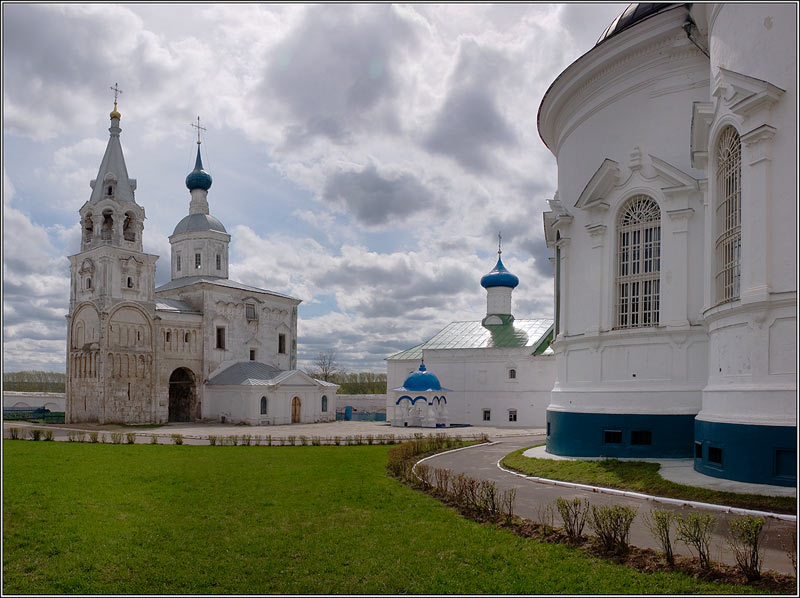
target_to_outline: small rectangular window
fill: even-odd
[[[256,357],[256,350],[254,349],[250,349],[249,353],[250,359],[251,361],[255,361]]]
[[[708,446],[708,462],[717,464],[722,465],[722,449],[718,447]]]
[[[694,443],[695,449],[695,458],[700,459],[702,459],[703,451],[703,446],[701,442],[696,442]]]
[[[622,442],[622,432],[618,430],[604,430],[604,443],[609,444],[618,444]]]
[[[652,445],[652,434],[650,430],[633,430],[631,433],[631,445]]]
[[[200,269],[201,267],[201,255],[200,253],[196,253],[195,256],[195,265],[196,269]]]
[[[509,410],[508,415],[508,421],[511,422],[516,422],[517,420],[517,411],[515,410]]]
[[[279,334],[278,341],[278,353],[281,354],[285,354],[286,352],[286,341],[285,334]]]
[[[216,268],[217,270],[221,270],[221,256],[220,254],[216,254]]]
[[[249,320],[255,320],[256,318],[256,312],[255,305],[251,304],[246,304],[246,319]]]
[[[483,421],[491,421],[491,410],[489,409],[484,409],[483,412]]]
[[[216,327],[216,349],[225,349],[225,327]]]
[[[176,259],[176,271],[180,272],[181,270],[181,255],[179,254],[177,254]]]

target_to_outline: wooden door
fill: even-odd
[[[292,401],[292,423],[300,423],[301,401],[299,397],[294,397]]]

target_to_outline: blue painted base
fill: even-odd
[[[547,452],[557,455],[579,457],[674,458],[691,458],[693,454],[694,415],[653,415],[573,413],[547,410]]]
[[[767,426],[732,424],[695,420],[694,427],[695,442],[700,444],[695,448],[701,456],[695,456],[694,470],[709,476],[744,482],[785,486],[795,486],[797,482],[796,471],[796,455],[797,445],[796,426]]]

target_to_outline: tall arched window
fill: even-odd
[[[328,408],[328,400],[327,396],[323,395],[321,399],[321,412],[327,412]]]
[[[715,248],[716,262],[715,274],[716,302],[722,303],[738,299],[740,291],[741,227],[741,143],[738,133],[731,125],[723,130],[717,145],[716,194],[716,244]]]
[[[628,200],[621,210],[617,225],[618,246],[616,288],[616,328],[628,328],[658,326],[659,321],[660,259],[660,210],[656,201],[645,195],[637,195]]]
[[[267,415],[267,398],[263,395],[260,401],[260,414],[263,415]]]

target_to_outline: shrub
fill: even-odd
[[[337,446],[339,446],[341,442],[341,437],[339,436],[334,436],[334,444]]]
[[[560,497],[554,502],[564,524],[564,528],[568,536],[572,540],[576,540],[581,537],[584,526],[586,522],[589,510],[589,502],[586,498],[584,501],[577,497],[570,501]]]
[[[513,518],[514,512],[514,504],[517,490],[516,488],[512,488],[503,492],[500,499],[500,513],[505,519],[506,524],[510,524]]]
[[[262,440],[262,436],[260,435],[254,435],[253,437],[253,441],[255,446],[260,446]]]
[[[10,429],[9,427],[10,437],[11,439],[16,440],[20,438],[20,428],[16,427],[11,427]]]
[[[553,530],[555,526],[554,524],[555,516],[555,508],[553,503],[539,504],[536,509],[536,520],[541,524],[545,535],[549,535]]]
[[[97,431],[91,431],[89,434],[89,438],[91,443],[97,443],[99,438],[99,435]]]
[[[177,434],[171,434],[171,438],[173,442],[173,444],[178,445],[182,445],[183,443],[183,438],[181,434],[175,433]]]
[[[677,539],[684,543],[694,553],[695,551],[702,567],[707,569],[711,569],[710,548],[710,542],[712,534],[716,525],[716,519],[714,515],[710,514],[691,514],[685,517],[680,515],[676,515],[677,527]]]
[[[121,444],[122,440],[122,433],[120,432],[112,432],[111,435],[111,440],[113,444]]]
[[[730,534],[727,542],[733,553],[738,567],[749,582],[755,581],[761,578],[761,567],[763,559],[763,547],[760,542],[765,520],[761,518],[747,515],[729,520],[729,530]]]
[[[244,446],[249,446],[251,442],[252,436],[248,434],[246,434],[241,436],[241,444]]]
[[[317,436],[315,436],[311,438],[311,442],[312,446],[320,446],[321,444],[321,438]]]
[[[599,539],[604,551],[622,554],[628,553],[629,541],[630,528],[636,514],[636,509],[629,506],[617,505],[592,506],[589,524]]]
[[[154,444],[159,444],[158,440],[158,436],[154,433],[150,435],[151,442],[149,443]]]
[[[39,429],[35,429],[31,428],[28,432],[29,439],[36,441],[40,440],[43,431]]]
[[[797,533],[795,528],[791,533],[789,542],[782,542],[781,547],[789,558],[794,570],[796,577],[797,571]]]
[[[76,440],[76,432],[72,430],[68,431],[68,441],[71,442],[75,442]]]
[[[395,435],[393,434],[389,434],[385,436],[386,440],[386,443],[392,445],[396,443]]]
[[[667,563],[671,568],[674,564],[674,556],[671,535],[671,529],[676,517],[675,511],[652,509],[648,514],[643,515],[644,522],[653,536],[659,543],[664,553],[665,559]]]
[[[500,511],[500,499],[497,488],[494,482],[487,480],[482,480],[478,482],[478,488],[477,505],[479,510],[487,515],[490,519],[494,520],[498,518]]]
[[[353,444],[353,437],[349,435],[344,437],[344,444],[349,446]]]
[[[449,469],[436,468],[433,472],[435,490],[437,495],[443,497],[447,496],[449,492],[451,473]]]
[[[134,432],[130,432],[126,433],[126,439],[128,444],[135,444],[136,438],[136,433]]]
[[[217,442],[217,436],[215,435],[209,435],[208,438],[209,442],[211,446],[216,446]]]
[[[300,445],[304,445],[303,446],[307,445],[308,441],[308,437],[304,435],[300,435],[299,437]]]
[[[415,471],[418,483],[423,489],[427,489],[431,487],[431,482],[432,472],[431,467],[423,463],[421,464],[416,464]]]
[[[373,435],[369,434],[365,436],[365,440],[366,439],[368,445],[372,445],[375,439]]]
[[[270,435],[266,435],[265,439],[267,446],[271,446],[272,444],[272,436]]]
[[[43,440],[46,441],[53,441],[54,439],[54,434],[53,430],[48,429],[43,431]]]
[[[227,437],[227,443],[233,446],[237,446],[238,444],[239,439],[238,435],[231,435]]]
[[[86,435],[86,431],[77,431],[76,433],[76,437],[78,442],[85,442]]]
[[[288,441],[291,446],[294,446],[296,441],[296,436],[294,435],[288,435],[287,438]]]
[[[353,438],[354,444],[359,445],[363,444],[363,440],[362,435],[354,435]]]

